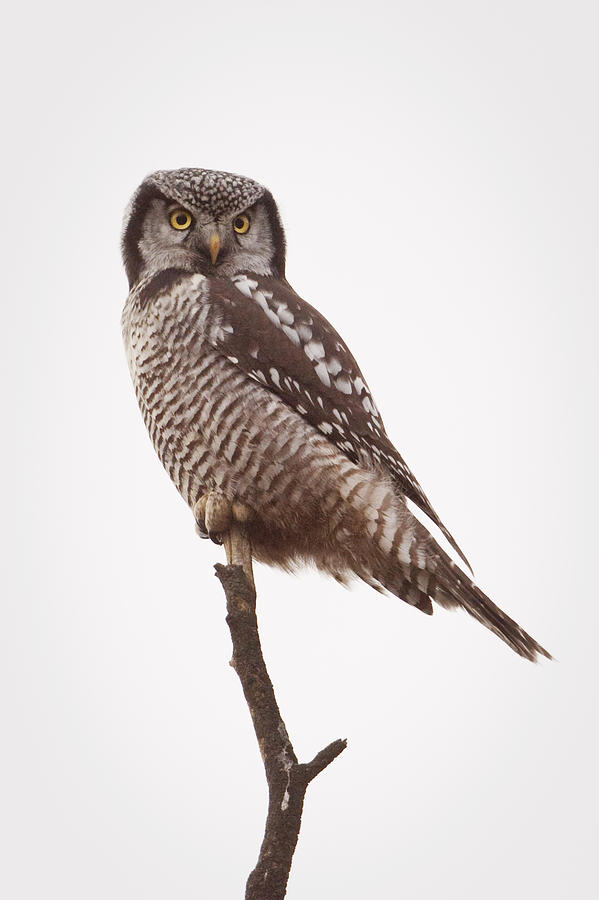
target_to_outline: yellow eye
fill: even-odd
[[[247,214],[243,214],[236,217],[233,222],[233,227],[236,233],[241,234],[245,234],[249,230],[250,226],[250,219]]]
[[[177,230],[186,230],[192,225],[192,216],[186,211],[182,209],[175,209],[170,216],[170,225]]]

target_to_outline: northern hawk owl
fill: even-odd
[[[269,191],[251,179],[217,171],[189,168],[156,172],[144,180],[132,198],[125,215],[122,248],[130,289],[121,324],[137,399],[157,453],[180,493],[193,511],[200,532],[217,540],[234,518],[245,522],[254,558],[286,569],[308,561],[342,581],[355,575],[379,590],[386,590],[429,615],[433,601],[445,607],[462,607],[501,638],[517,653],[529,659],[548,653],[487,597],[453,561],[407,506],[411,500],[438,526],[467,566],[464,555],[433,509],[417,480],[389,439],[369,388],[352,354],[329,322],[296,294],[285,279],[285,235],[275,202]]]

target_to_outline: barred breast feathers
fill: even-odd
[[[187,295],[185,302],[202,306],[194,327],[202,327],[210,344],[251,378],[279,397],[331,441],[353,462],[375,466],[388,471],[400,494],[410,498],[438,526],[468,567],[468,561],[455,540],[433,508],[420,485],[388,437],[372,395],[355,359],[337,332],[321,314],[301,298],[285,283],[276,278],[242,273],[232,278],[213,277],[193,283],[191,279],[203,277],[175,270],[168,270],[146,285],[140,293],[141,302],[162,290],[174,290]]]

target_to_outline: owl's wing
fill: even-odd
[[[355,463],[366,460],[379,465],[390,473],[400,491],[414,502],[438,526],[468,567],[467,559],[432,507],[420,485],[386,434],[384,426],[369,389],[352,354],[335,330],[321,314],[302,299],[285,283],[273,278],[246,274],[231,278],[210,278],[208,303],[204,310],[204,326],[209,340],[215,348],[237,365],[249,376],[280,397],[331,441]]]

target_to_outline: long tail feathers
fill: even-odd
[[[543,647],[485,595],[468,577],[463,574],[451,560],[442,560],[437,571],[437,577],[447,589],[434,599],[447,608],[461,607],[500,638],[518,654],[531,661],[536,661],[539,655],[552,659],[551,655]]]
[[[540,655],[552,660],[550,654],[512,619],[490,600],[450,558],[426,530],[414,517],[410,516],[408,527],[412,537],[408,550],[391,561],[383,576],[378,578],[387,590],[426,613],[431,615],[433,610],[431,600],[446,608],[461,607],[500,638],[522,657],[535,662]],[[403,540],[397,543],[405,544]]]

